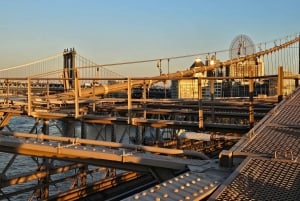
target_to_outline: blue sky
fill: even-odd
[[[61,52],[66,48],[74,47],[80,55],[86,57],[99,64],[138,60],[161,58],[175,56],[228,49],[233,38],[240,34],[246,34],[256,43],[272,40],[299,32],[300,6],[300,0],[211,0],[207,1],[197,0],[71,0],[45,0],[41,1],[33,0],[0,0],[0,68],[23,64]],[[150,75],[157,74],[155,67],[145,67],[145,69],[112,69],[131,76]],[[170,70],[175,71],[189,66],[175,66]]]

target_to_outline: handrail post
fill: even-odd
[[[145,120],[147,117],[147,113],[146,109],[147,105],[146,103],[147,95],[147,85],[145,80],[144,79],[143,88],[142,94],[143,104],[143,116]]]
[[[214,93],[215,89],[214,85],[215,81],[212,77],[209,81],[210,89],[210,96],[211,104],[212,116],[211,114],[212,118],[212,121],[215,122],[215,102],[214,98],[215,94]]]
[[[32,103],[31,88],[31,80],[28,76],[27,81],[27,102],[28,100],[27,107],[28,105],[27,110],[28,116],[30,116],[32,111]]]
[[[49,98],[50,94],[50,88],[49,84],[50,86],[49,79],[47,79],[46,88],[47,102],[47,109],[51,108],[50,107],[50,102]]]
[[[132,122],[132,90],[131,86],[132,88],[131,82],[131,78],[128,78],[127,82],[128,84],[128,90],[127,94],[128,98],[128,124],[131,124]]]
[[[283,72],[283,68],[284,67],[280,66],[278,68],[278,76],[277,85],[277,89],[278,103],[282,101],[283,97],[283,78],[284,74]]]
[[[198,77],[198,110],[199,122],[198,124],[200,129],[202,129],[204,127],[203,118],[203,111],[202,96],[202,81],[201,77]]]
[[[92,84],[93,90],[93,101],[92,108],[94,113],[96,110],[96,105],[95,100],[96,102],[95,98],[96,100],[95,91],[95,81],[94,79]]]
[[[76,74],[75,77],[75,118],[78,118],[79,116],[79,87],[78,78]],[[74,73],[77,74],[77,70],[75,69],[74,68]]]
[[[9,98],[10,88],[9,79],[6,79],[6,88],[7,86],[6,91],[6,104],[9,104]]]
[[[249,102],[250,100],[249,109],[249,121],[250,127],[251,129],[254,125],[254,109],[253,105],[254,97],[254,88],[253,84],[254,86],[253,77],[253,70],[251,67],[249,74]]]

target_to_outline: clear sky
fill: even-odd
[[[300,6],[300,0],[182,0],[39,0],[0,0],[0,68],[23,64],[61,52],[66,48],[74,47],[79,54],[90,59],[98,64],[102,64],[138,60],[151,59],[175,56],[228,49],[233,38],[240,34],[246,34],[256,43],[272,40],[299,32]],[[158,73],[155,66],[137,70],[113,69],[130,76],[143,74],[145,76]]]

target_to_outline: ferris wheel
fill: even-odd
[[[251,54],[255,53],[255,45],[249,36],[243,34],[239,34],[241,35],[236,36],[231,43],[229,51],[229,58],[232,59],[242,57]]]

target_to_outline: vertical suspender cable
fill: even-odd
[[[286,57],[287,65],[292,69],[294,69],[292,65],[291,64],[291,59],[290,48],[291,48],[293,47],[289,46],[286,51]]]
[[[299,32],[298,41],[298,76],[300,73],[300,34]],[[298,87],[299,85],[299,79],[296,79],[295,82],[295,87]]]
[[[274,62],[273,53],[270,53],[270,58],[271,68],[268,69],[270,74],[274,74],[272,73],[276,70],[274,70],[274,65],[276,62],[275,60]]]
[[[288,47],[289,49],[289,46],[281,51],[283,51],[283,64],[287,67],[285,68],[290,69],[289,71],[291,71],[291,69],[290,66],[289,66],[286,58],[287,54],[286,55],[287,51]]]
[[[276,52],[277,51],[273,52],[276,54],[277,53],[278,54],[277,59],[278,59],[276,67],[277,66],[278,67],[283,65],[282,60],[282,53],[281,49],[279,50]]]
[[[283,49],[279,49],[281,50],[278,50],[278,57],[279,63],[278,61],[278,66],[283,66],[284,69],[287,67],[283,65],[285,65],[283,62]],[[279,44],[281,45],[281,39]]]
[[[292,51],[292,67],[293,65],[295,69],[297,69],[297,65],[298,65],[296,61],[297,61],[297,44],[293,44]]]
[[[299,61],[298,66],[298,74],[300,74],[300,32],[299,34],[298,38],[299,36],[298,45],[298,63]]]

